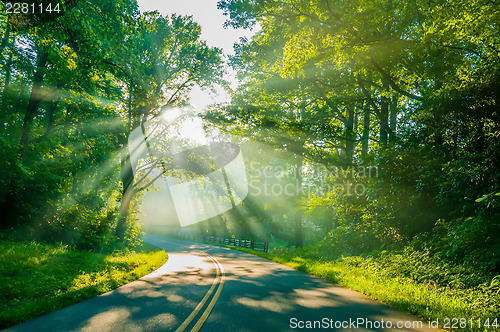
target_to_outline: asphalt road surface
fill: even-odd
[[[230,249],[155,236],[146,236],[145,240],[167,251],[169,255],[169,261],[158,270],[138,280],[102,295],[8,329],[7,331],[176,331],[326,331],[330,330],[373,331],[425,331],[430,330],[427,322],[370,299],[360,294],[290,268],[258,257]]]

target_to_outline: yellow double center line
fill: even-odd
[[[218,287],[212,299],[199,319],[191,330],[191,332],[199,331],[205,321],[208,317],[216,302],[221,292],[225,279],[225,275],[223,267],[220,264],[215,258],[205,253],[205,255],[212,260],[216,267],[216,277],[213,282],[211,287],[202,300],[184,322],[177,328],[176,332],[181,332],[185,330],[191,322],[199,313],[203,308],[217,286]]]

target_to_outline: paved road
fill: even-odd
[[[425,331],[429,330],[426,322],[419,322],[416,318],[370,299],[360,294],[273,262],[255,256],[224,248],[148,235],[145,240],[169,252],[169,261],[158,270],[136,281],[105,294],[11,328],[7,331],[185,331],[272,331],[282,331],[311,330],[391,330]],[[397,325],[410,328],[396,329]]]

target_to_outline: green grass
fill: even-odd
[[[0,328],[5,328],[84,300],[109,291],[139,278],[163,265],[168,258],[165,252],[145,243],[141,249],[134,251],[116,251],[112,253],[101,253],[71,250],[66,246],[33,242],[17,242],[0,240]]]
[[[269,253],[231,246],[222,246],[253,254],[288,266],[306,273],[320,277],[356,291],[406,312],[411,313],[425,320],[439,320],[441,328],[445,318],[466,318],[468,325],[473,318],[473,328],[460,328],[459,331],[498,331],[500,327],[500,276],[496,277],[475,271],[462,266],[455,266],[417,252],[383,252],[372,255],[345,257],[333,260],[328,260],[315,257],[308,257],[307,250],[297,251],[284,248],[277,248]],[[497,318],[498,327],[478,328],[477,318],[484,322],[487,318],[491,323]]]

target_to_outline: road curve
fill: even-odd
[[[428,323],[368,298],[360,294],[290,268],[258,257],[230,249],[148,235],[145,240],[167,251],[169,255],[169,261],[158,270],[138,280],[102,295],[8,329],[7,331],[195,331],[294,331],[298,330],[319,331],[333,330],[396,331],[428,331]]]

